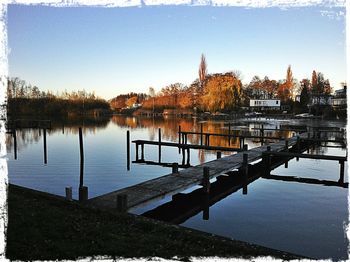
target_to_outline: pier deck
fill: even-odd
[[[262,153],[267,150],[267,144],[259,147],[244,151],[222,158],[217,159],[197,166],[182,170],[177,173],[173,173],[141,183],[100,196],[91,199],[87,201],[87,204],[93,207],[104,209],[117,209],[117,198],[121,195],[127,195],[126,209],[140,205],[145,204],[150,201],[163,198],[167,195],[178,193],[195,185],[201,184],[203,180],[203,167],[209,167],[209,179],[213,178],[243,166],[243,157],[244,153],[248,154],[248,163],[256,161],[262,158]],[[270,144],[271,151],[278,152],[285,150],[286,141],[281,141],[276,143]],[[294,137],[287,139],[289,147],[295,145],[297,142],[297,137]],[[302,134],[299,138],[303,138],[306,134]]]

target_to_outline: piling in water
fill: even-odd
[[[200,144],[202,147],[203,143],[203,123],[201,123],[200,130],[200,134],[201,132],[200,137]]]
[[[80,186],[82,187],[79,187],[79,201],[83,202],[88,200],[88,187],[84,186]]]
[[[159,157],[158,162],[161,163],[161,128],[159,128],[158,131],[158,139],[159,143],[158,154],[158,159]]]
[[[84,155],[83,142],[83,138],[82,129],[83,128],[79,127],[79,137],[80,153],[80,158],[81,162],[84,162]]]
[[[127,170],[130,170],[130,132],[128,129],[127,134]]]
[[[217,159],[220,159],[222,156],[222,154],[219,150],[217,153]]]
[[[17,140],[16,129],[13,129],[13,134],[14,148],[14,158],[16,161],[17,157]]]
[[[66,187],[65,189],[66,199],[70,201],[72,200],[72,187]]]
[[[47,150],[46,135],[46,130],[44,127],[43,132],[43,139],[44,155],[44,164],[47,164]]]
[[[174,162],[173,164],[172,162],[172,173],[174,174],[178,174],[178,163]]]
[[[125,194],[120,194],[118,195],[117,196],[116,203],[116,207],[118,212],[125,212],[127,209],[127,195]]]
[[[203,170],[203,178],[202,183],[204,191],[204,192],[208,194],[210,191],[210,186],[209,171],[209,167],[204,167]]]

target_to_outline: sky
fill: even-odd
[[[304,78],[311,78],[312,71],[322,72],[335,89],[340,89],[340,83],[346,80],[345,7],[329,7],[321,6],[282,8],[275,7],[261,8],[199,6],[149,6],[116,8],[94,7],[53,7],[41,5],[18,5],[10,4],[7,11],[8,51],[9,76],[20,78],[44,91],[49,90],[56,92],[79,90],[93,91],[102,98],[110,99],[120,94],[131,92],[148,92],[150,86],[158,91],[167,85],[178,82],[188,85],[198,78],[198,69],[202,52],[206,56],[208,73],[220,73],[235,70],[241,71],[243,84],[249,83],[253,76],[268,77],[275,80],[285,79],[288,65],[291,65],[293,76],[299,81]]]

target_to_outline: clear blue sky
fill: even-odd
[[[134,92],[148,92],[148,87],[154,87],[158,91],[166,85],[177,82],[189,84],[198,77],[198,69],[201,52],[206,55],[209,73],[216,73],[234,70],[241,70],[243,77],[243,83],[248,83],[254,75],[278,80],[285,78],[287,66],[291,64],[294,77],[300,81],[304,77],[311,78],[312,70],[321,71],[335,89],[340,89],[340,82],[346,81],[345,32],[345,17],[336,18],[322,15],[323,10],[335,13],[340,11],[345,13],[345,8],[306,7],[283,10],[276,8],[259,8],[249,9],[234,7],[221,7],[203,6],[199,7],[179,6],[164,6],[121,8],[83,7],[68,7],[60,8],[40,6],[8,5],[8,20],[9,75],[19,77],[43,90],[63,91],[80,90],[93,91],[107,100],[121,93]]]

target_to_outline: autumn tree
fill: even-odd
[[[291,65],[289,65],[287,69],[287,73],[285,81],[279,85],[277,92],[279,98],[284,102],[285,102],[291,99],[292,98],[295,84],[293,78],[291,67]]]
[[[133,106],[133,105],[137,103],[138,97],[136,96],[132,96],[134,97],[129,97],[131,98],[127,99],[126,104],[129,108]]]
[[[212,112],[225,110],[224,111],[231,110],[238,106],[240,102],[241,98],[241,92],[242,84],[240,80],[236,78],[232,72],[230,73],[222,74],[218,74],[208,75],[205,82],[204,87],[204,93],[201,100],[201,105],[204,110],[207,110]]]
[[[206,59],[203,53],[201,56],[201,59],[199,67],[199,78],[200,86],[200,90],[201,92],[203,88],[203,84],[205,80],[207,73],[207,66]]]

